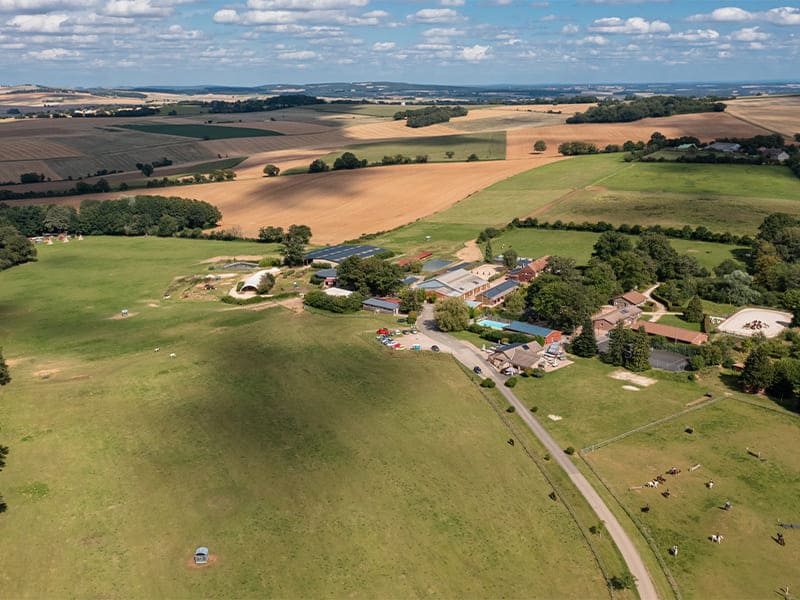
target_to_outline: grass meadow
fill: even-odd
[[[212,140],[248,137],[279,136],[284,134],[270,130],[244,127],[232,127],[217,125],[191,124],[144,123],[123,125],[121,127],[138,131],[148,133]]]
[[[547,498],[550,487],[530,459],[506,443],[508,431],[468,377],[448,356],[391,352],[374,341],[374,330],[387,321],[376,315],[326,316],[275,309],[249,310],[213,302],[160,298],[175,276],[209,273],[202,259],[275,253],[272,245],[150,238],[87,238],[83,241],[39,248],[39,261],[0,273],[0,335],[13,380],[0,391],[0,440],[12,448],[0,487],[10,509],[0,517],[1,588],[7,597],[186,597],[319,596],[602,597],[608,593],[588,546],[563,505]],[[208,545],[215,560],[200,571],[189,564],[195,546]],[[131,312],[126,319],[115,318],[123,307]]]

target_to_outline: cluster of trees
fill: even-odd
[[[653,96],[652,97],[627,99],[623,101],[612,99],[600,100],[596,107],[591,107],[583,113],[578,113],[566,120],[567,124],[624,122],[629,122],[651,117],[662,117],[680,114],[711,112],[723,112],[727,106],[723,103],[719,102],[720,98],[711,97]]]
[[[765,390],[784,401],[793,401],[792,409],[796,410],[800,409],[800,358],[784,356],[775,359],[771,356],[769,343],[763,342],[756,345],[749,354],[744,364],[744,369],[741,376],[743,385],[748,389],[755,392]]]
[[[16,192],[4,189],[0,190],[0,201],[7,200],[15,200],[33,198],[37,198],[42,196],[55,197],[82,195],[93,193],[102,193],[112,191],[109,183],[103,177],[93,184],[90,184],[84,181],[78,181],[73,187],[66,190],[55,190],[39,191],[33,190],[22,192]]]
[[[130,198],[104,201],[89,199],[83,201],[78,212],[72,207],[57,205],[11,206],[0,204],[0,221],[4,220],[15,226],[24,236],[33,236],[45,233],[69,232],[96,235],[157,235],[170,236],[184,229],[204,229],[215,227],[222,216],[217,208],[207,202],[174,197],[152,196],[137,196]]]
[[[4,270],[19,264],[36,260],[36,250],[32,243],[13,226],[0,215],[0,271]]]
[[[439,329],[444,332],[461,331],[468,327],[470,318],[468,308],[464,302],[459,298],[442,298],[436,302],[434,310],[434,318]]]
[[[153,161],[150,163],[136,163],[136,168],[142,172],[146,177],[150,177],[153,173],[155,168],[172,165],[174,162],[166,157],[161,158],[163,159]]]
[[[399,154],[392,156],[384,156],[380,162],[368,163],[367,159],[360,159],[349,151],[336,158],[333,164],[333,170],[352,169],[363,168],[369,166],[381,166],[416,163],[427,163],[429,158],[428,155],[418,155],[414,158]],[[309,166],[308,173],[316,173],[329,171],[330,167],[326,162],[321,159],[315,159]],[[477,155],[473,155],[467,160],[478,160]]]
[[[367,167],[367,159],[358,159],[353,153],[348,151],[343,153],[342,155],[334,160],[333,166],[333,170],[349,170]]]
[[[418,155],[414,158],[400,154],[392,156],[385,155],[382,159],[380,164],[385,166],[402,164],[421,163],[427,163],[429,158],[428,155]]]
[[[285,231],[280,227],[275,227],[269,226],[260,228],[259,233],[258,241],[270,243],[280,243],[282,245],[279,251],[283,257],[283,263],[289,266],[299,266],[303,264],[305,253],[305,248],[312,236],[311,228],[306,225],[293,224]]]
[[[558,146],[558,152],[563,155],[567,156],[578,155],[595,154],[599,152],[598,148],[595,144],[579,141],[573,141],[569,142],[564,142]]]
[[[293,107],[320,104],[326,104],[325,100],[317,97],[299,94],[300,95],[282,95],[261,99],[255,98],[243,100],[229,101],[215,100],[201,105],[209,108],[209,113],[240,113],[270,111]]]
[[[603,361],[616,366],[621,366],[633,371],[644,371],[650,369],[649,359],[650,347],[650,340],[643,328],[636,330],[625,328],[621,322],[609,332],[609,344],[607,352],[603,356]]]
[[[29,172],[27,173],[22,173],[20,176],[20,183],[24,184],[44,182],[46,178],[44,174],[33,172]]]
[[[423,127],[439,123],[449,122],[450,118],[464,116],[468,115],[468,110],[461,106],[433,106],[420,109],[413,109],[396,112],[394,116],[395,121],[405,119],[408,127],[416,128]]]
[[[336,313],[352,313],[360,311],[364,297],[358,293],[354,293],[348,296],[336,297],[326,294],[320,290],[314,290],[306,293],[303,300],[304,304],[311,307]]]
[[[337,285],[346,289],[354,290],[364,296],[387,296],[395,293],[400,289],[403,270],[398,266],[376,256],[365,258],[351,256],[340,263],[337,269]]]

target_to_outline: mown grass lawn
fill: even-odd
[[[799,583],[797,565],[800,536],[797,530],[778,528],[777,522],[797,522],[800,511],[800,498],[796,492],[800,483],[800,458],[792,449],[800,445],[800,418],[725,399],[716,404],[590,453],[586,457],[653,537],[659,552],[675,577],[685,598],[770,598],[788,585],[793,590]],[[663,488],[630,490],[673,467],[683,470],[678,476],[665,475],[671,496],[666,500],[660,493]],[[785,535],[786,547],[779,546],[774,539],[779,530]],[[723,534],[724,540],[719,546],[708,538],[713,534]],[[762,453],[763,462],[747,453],[747,447]],[[677,558],[667,554],[672,545],[680,547]],[[691,436],[683,431],[688,424],[695,428]],[[726,501],[733,503],[730,511],[721,510]],[[687,469],[694,464],[703,465],[693,473]],[[639,509],[647,503],[651,510],[645,514]],[[715,481],[712,490],[704,485],[709,480]]]
[[[12,448],[0,485],[10,510],[0,517],[1,588],[8,597],[112,596],[139,597],[363,596],[600,597],[608,594],[587,546],[564,507],[548,499],[549,486],[529,458],[505,442],[509,434],[463,371],[446,355],[392,352],[375,342],[373,331],[387,319],[367,314],[339,317],[292,313],[279,308],[244,310],[214,302],[160,298],[174,276],[209,273],[202,260],[219,255],[271,254],[270,245],[153,238],[87,238],[83,241],[40,248],[40,261],[0,273],[0,334],[14,381],[0,391],[0,440]],[[193,549],[207,544],[216,562],[201,571],[187,565]],[[125,319],[114,318],[123,307],[132,313]]]

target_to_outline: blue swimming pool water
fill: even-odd
[[[482,326],[494,329],[501,330],[508,324],[488,319],[484,319],[477,322],[477,324]]]

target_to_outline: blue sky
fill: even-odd
[[[52,85],[237,84],[288,83],[381,80],[455,84],[698,81],[797,79],[800,73],[800,7],[760,0],[730,2],[673,0],[402,0],[243,0],[237,3],[209,0],[0,0],[0,84],[39,83]]]

